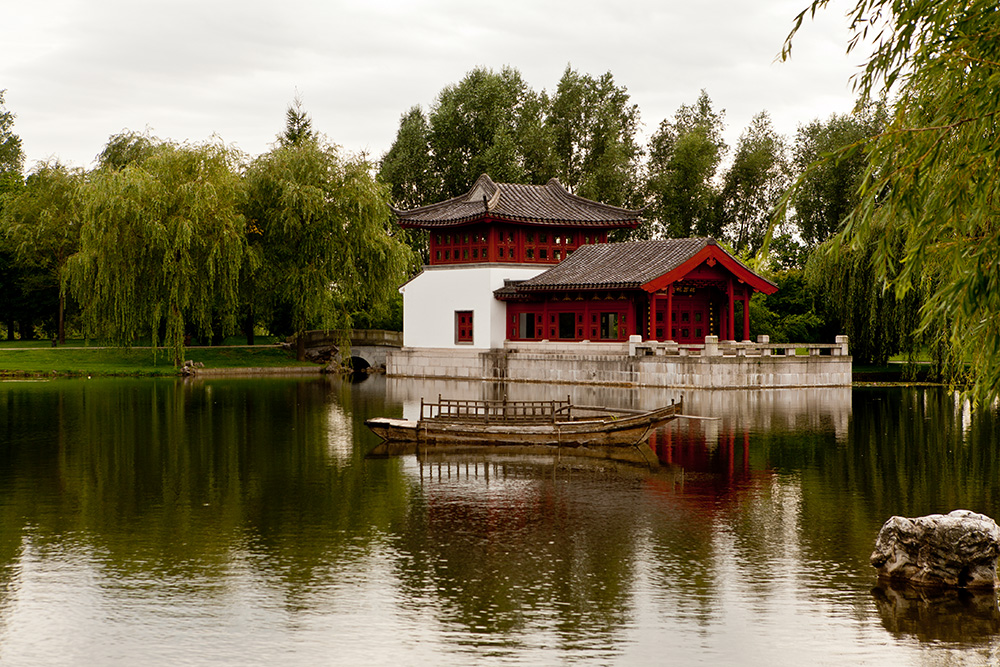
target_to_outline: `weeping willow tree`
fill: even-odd
[[[234,330],[240,269],[246,247],[241,209],[245,194],[239,172],[241,154],[217,143],[194,146],[163,143],[146,149],[141,157],[119,164],[107,164],[91,173],[81,191],[81,226],[80,249],[67,263],[66,283],[81,306],[86,331],[103,337],[113,344],[127,347],[143,336],[150,336],[154,348],[161,343],[169,349],[175,364],[181,363],[186,333],[211,336],[215,327],[221,327],[226,334]]]
[[[297,357],[304,358],[304,340],[301,334],[311,328],[350,328],[353,316],[361,311],[374,315],[387,308],[391,298],[405,278],[412,254],[404,242],[391,233],[391,213],[388,203],[388,188],[371,177],[371,166],[364,159],[343,157],[336,147],[312,136],[296,142],[280,142],[273,150],[255,159],[246,172],[248,240],[260,255],[260,269],[254,277],[264,313],[280,311],[286,315],[290,333],[297,334]]]
[[[870,44],[872,51],[855,81],[862,106],[886,94],[892,101],[884,131],[869,140],[844,148],[837,157],[844,158],[862,150],[868,163],[858,203],[833,241],[855,254],[871,248],[872,281],[899,299],[922,292],[917,330],[946,352],[941,358],[968,361],[976,399],[991,400],[1000,396],[1000,223],[1000,132],[997,123],[1000,109],[1000,17],[995,0],[925,0],[914,2],[860,0],[849,11],[853,33],[847,50]],[[827,0],[816,0],[798,17],[783,56],[790,56],[791,39],[807,14],[828,5]]]
[[[885,289],[875,266],[876,247],[872,242],[860,247],[839,246],[835,238],[817,247],[807,261],[805,272],[807,282],[822,299],[820,306],[829,321],[838,322],[838,330],[848,335],[853,356],[857,364],[880,366],[885,365],[891,356],[905,352],[912,363],[925,338],[919,332],[919,314],[922,292],[918,289],[898,297],[893,291]]]

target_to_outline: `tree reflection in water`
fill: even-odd
[[[798,664],[806,661],[909,663],[972,659],[998,648],[995,604],[956,597],[940,604],[887,591],[873,594],[874,571],[867,562],[878,529],[889,515],[913,516],[962,508],[1000,517],[998,421],[994,411],[971,412],[941,389],[848,389],[751,392],[685,392],[685,413],[718,419],[680,420],[657,431],[650,443],[664,465],[655,473],[603,462],[499,457],[365,459],[378,440],[362,426],[367,416],[405,416],[425,396],[498,397],[522,400],[572,397],[575,403],[644,409],[668,403],[678,391],[406,381],[374,377],[357,384],[335,380],[114,380],[0,384],[0,658],[14,662],[69,645],[83,661],[183,661],[181,646],[238,663],[287,657],[288,646],[305,646],[302,663],[379,658],[381,662],[644,662]]]

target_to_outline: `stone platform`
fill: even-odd
[[[703,389],[729,389],[851,386],[851,359],[848,351],[847,338],[839,335],[835,344],[817,345],[795,344],[772,344],[763,336],[756,342],[720,342],[709,336],[704,345],[683,345],[641,341],[637,336],[627,342],[507,342],[503,349],[487,350],[463,349],[404,348],[390,352],[385,365],[388,376],[446,379],[481,380]]]

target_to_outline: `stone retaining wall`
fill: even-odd
[[[647,348],[630,343],[516,343],[508,342],[503,350],[455,350],[404,348],[389,353],[386,368],[388,376],[475,380],[494,380],[703,389],[851,386],[851,358],[847,353],[847,340],[839,336],[837,345],[819,346],[807,354],[780,356],[767,354],[767,344],[741,343],[731,347],[728,355],[719,352],[724,346],[688,350],[691,354],[651,354]]]

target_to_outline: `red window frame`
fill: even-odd
[[[474,342],[473,311],[469,310],[467,311],[455,311],[455,344],[470,344]]]

